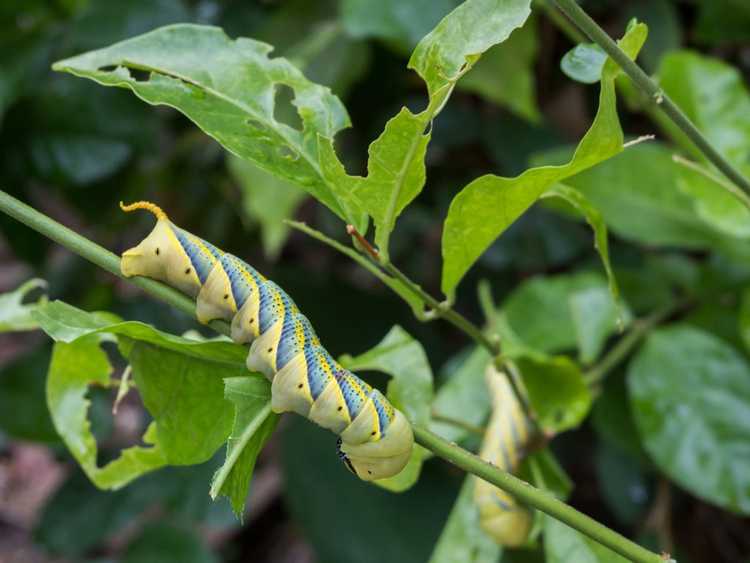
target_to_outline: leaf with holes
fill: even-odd
[[[386,124],[384,131],[369,147],[368,173],[367,177],[348,176],[336,155],[330,139],[321,139],[320,156],[330,184],[340,186],[338,191],[353,190],[363,209],[373,218],[376,228],[375,240],[383,260],[387,261],[389,254],[388,242],[398,217],[408,204],[418,196],[425,184],[425,154],[431,136],[428,131],[432,121],[445,104],[461,74],[470,68],[488,48],[507,39],[513,29],[522,26],[530,12],[530,0],[506,0],[502,2],[486,0],[469,0],[448,14],[417,46],[408,65],[424,79],[428,87],[429,101],[426,110],[416,114],[404,108]]]
[[[231,152],[274,174],[301,186],[343,219],[359,225],[361,216],[353,200],[342,186],[330,185],[322,174],[318,160],[318,137],[330,138],[349,125],[349,118],[341,101],[326,88],[311,82],[285,58],[269,58],[270,45],[247,38],[230,39],[221,29],[209,26],[179,24],[164,27],[111,46],[57,62],[53,69],[92,79],[102,85],[129,88],[140,98],[153,105],[166,105],[178,109]],[[285,123],[275,116],[277,93],[285,94],[291,90],[293,104],[301,122],[298,128]]]
[[[47,401],[55,428],[90,479],[100,488],[119,488],[146,472],[165,465],[189,465],[207,461],[227,439],[232,429],[233,412],[224,396],[224,379],[238,377],[263,379],[259,374],[248,374],[245,364],[246,348],[230,342],[193,340],[164,333],[142,323],[120,321],[114,315],[101,313],[92,314],[57,301],[36,308],[34,315],[41,328],[56,340],[47,382]],[[85,397],[91,383],[110,388],[112,367],[101,343],[114,341],[130,363],[139,394],[154,420],[143,438],[146,447],[136,446],[124,450],[118,458],[102,467],[97,466],[97,446],[88,417],[89,400]]]
[[[13,291],[0,295],[0,332],[34,330],[37,326],[37,322],[34,320],[32,312],[39,305],[46,303],[46,296],[41,296],[36,302],[28,303],[24,303],[24,299],[32,292],[36,289],[46,288],[47,284],[44,280],[36,278],[27,281]]]

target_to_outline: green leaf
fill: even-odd
[[[692,199],[694,210],[698,217],[717,231],[727,236],[746,239],[750,237],[750,209],[745,201],[740,199],[728,190],[724,179],[715,176],[710,172],[706,176],[686,168],[678,172],[676,182],[677,188]]]
[[[139,536],[129,544],[121,560],[122,563],[137,563],[178,561],[182,563],[218,563],[219,559],[203,543],[197,533],[168,523],[155,523],[145,527]]]
[[[341,22],[348,34],[354,37],[373,37],[385,40],[390,44],[395,44],[399,50],[408,53],[456,4],[456,0],[415,0],[405,3],[400,0],[384,0],[377,2],[366,0],[341,0],[340,13]]]
[[[229,436],[234,416],[224,395],[224,378],[248,377],[244,360],[247,352],[244,347],[225,341],[187,339],[161,332],[148,325],[136,322],[113,322],[113,315],[87,313],[57,300],[37,308],[34,314],[42,329],[56,340],[47,386],[48,403],[55,428],[91,480],[100,488],[118,488],[146,472],[166,464],[179,465],[200,463],[210,458]],[[123,451],[120,457],[102,468],[97,467],[97,446],[87,416],[89,402],[85,397],[89,384],[109,386],[112,368],[100,343],[113,340],[114,335],[118,338],[119,348],[129,359],[137,387],[145,406],[154,419],[143,439],[151,448],[134,447]]]
[[[750,477],[745,470],[750,461],[750,367],[746,359],[732,347],[715,336],[698,329],[683,325],[676,325],[654,331],[628,367],[628,389],[636,423],[646,449],[659,468],[678,484],[699,497],[729,510],[743,514],[750,514]]]
[[[591,84],[598,82],[601,78],[604,65],[607,59],[607,55],[596,43],[583,43],[577,45],[565,54],[561,60],[560,65],[561,70],[570,78],[582,83]]]
[[[388,385],[387,397],[397,408],[402,410],[411,423],[423,426],[429,424],[431,417],[430,407],[433,397],[433,376],[426,354],[421,344],[399,326],[395,325],[377,346],[356,357],[341,357],[342,364],[350,370],[374,370],[383,372],[393,376]],[[397,476],[376,481],[379,486],[398,492],[408,489],[418,480],[422,462],[430,453],[422,447],[415,444],[409,464]]]
[[[139,476],[166,465],[166,459],[156,439],[156,426],[152,422],[142,439],[146,447],[134,446],[123,450],[119,457],[100,468],[97,464],[98,448],[87,416],[90,402],[86,397],[89,385],[109,386],[112,369],[106,353],[100,346],[104,335],[92,334],[71,343],[57,342],[54,347],[47,379],[47,403],[54,426],[75,459],[92,482],[98,487],[104,489],[119,489]]]
[[[318,137],[329,139],[350,122],[341,101],[327,89],[309,81],[285,58],[268,58],[272,46],[244,37],[233,41],[218,28],[188,24],[179,24],[164,27],[114,45],[55,63],[53,69],[89,78],[103,85],[129,88],[140,98],[153,105],[168,105],[181,111],[229,151],[278,176],[301,186],[343,219],[356,224],[359,211],[351,206],[351,200],[326,181],[318,162]],[[274,96],[282,88],[291,88],[294,96],[293,103],[302,122],[299,130],[276,119]],[[137,73],[142,71],[149,73],[144,80]]]
[[[517,115],[535,123],[541,118],[536,101],[534,67],[538,49],[537,27],[535,18],[529,18],[523,27],[514,31],[506,41],[489,49],[458,83],[459,89],[476,93],[488,100],[507,108]]]
[[[547,563],[566,563],[574,561],[578,563],[627,563],[626,559],[594,540],[580,533],[559,521],[549,516],[545,516],[544,521],[545,554]]]
[[[465,479],[458,496],[428,563],[496,563],[502,552],[502,548],[486,535],[479,526],[479,512],[473,498],[474,493],[475,477],[469,475]]]
[[[232,429],[227,445],[226,461],[215,474],[212,480],[210,494],[214,500],[219,496],[227,496],[235,514],[241,518],[243,513],[257,456],[270,437],[280,417],[271,412],[270,405],[271,395],[270,384],[265,378],[255,377],[238,377],[225,379],[225,396],[234,406],[234,417]]]
[[[717,198],[717,203],[707,203],[708,208],[715,209],[725,200],[723,190],[715,189],[710,194],[698,186],[692,189],[679,182],[705,181],[694,172],[673,161],[671,149],[659,143],[651,142],[634,146],[608,161],[594,168],[567,179],[564,183],[580,191],[602,215],[609,229],[619,236],[636,243],[694,249],[716,249],[742,256],[747,245],[727,236],[705,221],[697,211],[699,203],[694,197],[702,193],[707,197]]]
[[[549,353],[559,352],[577,347],[582,361],[591,362],[599,355],[607,338],[618,330],[618,309],[605,280],[600,274],[585,271],[572,274],[531,278],[518,286],[506,299],[501,309],[507,323],[519,345]],[[630,319],[626,311],[625,321]]]
[[[419,43],[410,57],[409,66],[421,76],[427,85],[431,102],[438,92],[442,90],[441,96],[447,97],[454,82],[468,64],[469,68],[487,49],[506,40],[513,30],[522,26],[530,14],[530,0],[467,0],[449,14],[426,36]]]
[[[430,34],[419,43],[410,60],[409,67],[415,69],[427,83],[429,96],[428,107],[418,115],[404,108],[386,124],[384,131],[369,147],[368,174],[365,178],[347,175],[334,150],[331,139],[321,139],[319,150],[321,166],[330,184],[338,186],[338,192],[353,192],[361,207],[373,218],[376,229],[375,240],[383,260],[387,261],[389,257],[388,242],[398,216],[403,210],[421,191],[425,182],[425,152],[430,139],[429,129],[432,120],[446,102],[465,63],[471,66],[485,50],[497,43],[504,41],[513,29],[520,26],[529,15],[529,0],[508,0],[501,2],[482,0],[469,0],[445,17]]]
[[[430,417],[430,406],[433,396],[433,376],[426,354],[421,344],[402,328],[396,324],[377,345],[361,355],[341,358],[343,365],[352,371],[367,370],[374,370],[383,372],[393,376],[388,385],[388,397],[396,407],[403,411],[412,423],[422,425],[429,423]]]
[[[288,181],[270,174],[250,162],[231,155],[227,160],[228,169],[241,189],[244,214],[254,223],[258,224],[261,232],[264,251],[267,257],[273,259],[277,258],[289,234],[290,228],[284,221],[293,217],[297,209],[305,198],[305,194],[299,190],[297,186]]]
[[[566,356],[547,357],[542,355],[526,355],[514,360],[519,369],[533,410],[538,415],[538,424],[547,432],[558,433],[578,426],[586,416],[591,408],[592,398],[579,367]]]
[[[552,185],[610,158],[622,150],[623,136],[616,111],[614,83],[619,71],[613,61],[607,61],[603,72],[598,112],[591,127],[579,144],[571,160],[566,165],[532,168],[515,178],[504,178],[490,174],[482,176],[468,184],[452,201],[444,226],[442,244],[443,260],[442,290],[446,295],[451,296],[460,280],[488,246],[520,216]],[[638,24],[630,29],[620,42],[620,46],[632,57],[636,55],[646,38],[647,30],[643,24]]]
[[[0,429],[15,439],[50,443],[59,442],[59,438],[53,426],[45,401],[45,379],[50,358],[50,349],[46,346],[35,349],[0,369]]]
[[[173,351],[199,359],[209,360],[232,367],[244,367],[247,354],[247,348],[227,340],[199,340],[180,337],[160,331],[149,325],[136,321],[121,321],[112,314],[102,313],[90,313],[60,301],[54,301],[39,306],[34,310],[33,314],[41,329],[57,342],[71,343],[82,337],[94,334],[112,334],[127,337],[131,340],[154,344],[160,348]]]
[[[687,51],[676,51],[666,55],[662,60],[658,73],[660,84],[664,90],[685,112],[718,151],[732,162],[746,175],[750,174],[750,93],[739,70],[720,60]],[[699,215],[710,224],[731,235],[749,237],[748,226],[750,213],[744,204],[724,190],[721,184],[701,177],[694,178],[682,177],[680,183],[681,189],[696,199],[696,209]],[[697,176],[686,170],[683,175]]]
[[[190,465],[207,461],[228,438],[232,424],[232,413],[224,396],[223,378],[247,375],[246,366],[228,366],[204,360],[141,342],[136,342],[129,354],[129,359],[138,391],[146,408],[155,420],[157,439],[166,461],[171,465]],[[262,377],[258,373],[252,377]]]
[[[485,370],[491,358],[483,347],[476,347],[467,353],[463,353],[457,358],[447,363],[441,371],[445,376],[445,383],[439,388],[432,406],[432,412],[436,415],[474,427],[480,427],[488,416],[491,406],[484,379]],[[436,419],[431,420],[430,429],[448,441],[455,442],[463,441],[469,434],[468,429]]]
[[[431,136],[423,133],[429,122],[429,117],[426,112],[418,115],[413,114],[405,107],[398,114],[388,121],[383,132],[369,147],[368,172],[367,177],[348,176],[341,165],[329,140],[325,140],[326,145],[320,148],[321,164],[330,181],[340,186],[350,186],[364,210],[373,218],[376,228],[375,241],[383,258],[387,261],[389,237],[395,226],[396,219],[407,205],[421,192],[425,182],[425,152]]]
[[[612,270],[610,262],[607,227],[601,214],[584,196],[580,191],[558,183],[542,196],[543,198],[555,196],[561,198],[572,206],[583,215],[594,232],[594,246],[600,257],[608,279],[609,289],[613,300],[617,303],[619,299],[619,291],[616,278]]]
[[[520,478],[540,488],[553,494],[559,499],[565,501],[573,489],[573,483],[548,446],[524,458],[518,472]]]
[[[661,87],[686,114],[705,135],[714,148],[745,172],[750,171],[750,162],[748,156],[750,149],[750,93],[739,70],[721,60],[684,50],[670,53],[664,56],[657,73]]]
[[[32,311],[39,305],[47,302],[46,296],[41,296],[36,302],[24,304],[24,299],[32,292],[37,289],[46,289],[47,285],[46,281],[36,278],[27,281],[13,291],[5,294],[0,294],[0,333],[12,331],[24,331],[36,329],[38,326],[32,315]]]

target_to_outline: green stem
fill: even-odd
[[[511,494],[523,503],[543,512],[581,532],[630,560],[639,563],[664,563],[664,559],[631,541],[559,500],[549,493],[536,488],[509,473],[502,471],[473,454],[443,439],[426,429],[415,426],[414,431],[416,442],[431,451],[436,455],[448,461],[467,472],[477,476]]]
[[[639,342],[656,326],[671,316],[685,304],[676,302],[665,307],[642,319],[638,319],[632,323],[631,328],[627,334],[618,340],[616,344],[605,354],[601,361],[586,372],[584,379],[590,387],[597,387],[604,378],[628,356]]]
[[[619,48],[613,39],[573,0],[555,0],[558,6],[589,38],[600,46],[621,68],[630,78],[674,123],[698,148],[708,160],[712,163],[730,180],[744,191],[750,193],[750,181],[746,178],[727,160],[718,152],[683,112],[645,72]]]
[[[417,442],[438,456],[516,496],[521,501],[558,519],[637,563],[655,563],[663,561],[658,555],[651,553],[546,493],[489,464],[467,451],[443,439],[424,428],[414,426],[414,432]],[[86,259],[119,277],[122,277],[118,257],[104,248],[67,228],[4,192],[0,190],[0,210]],[[195,304],[190,298],[159,282],[136,277],[126,279],[145,290],[150,294],[178,308],[191,316],[195,316]],[[212,323],[212,327],[226,335],[227,323]]]

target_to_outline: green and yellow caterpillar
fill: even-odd
[[[160,208],[149,202],[140,201],[129,205],[120,204],[124,211],[144,209],[153,213],[157,220],[156,226],[142,242],[122,254],[121,269],[124,276],[143,276],[162,281],[197,299],[197,319],[204,324],[215,319],[231,320],[231,339],[239,343],[252,343],[247,359],[248,370],[264,373],[272,382],[272,410],[277,413],[295,412],[340,435],[337,444],[339,456],[354,474],[366,481],[389,477],[399,473],[409,460],[413,445],[412,429],[403,413],[393,407],[383,395],[336,362],[321,344],[310,323],[284,291],[240,259],[175,226]]]
[[[523,456],[523,449],[531,434],[531,426],[520,405],[505,374],[498,371],[491,364],[485,375],[486,383],[492,399],[492,413],[479,454],[481,458],[508,472],[515,473]],[[524,544],[528,536],[532,523],[531,512],[519,503],[509,494],[483,480],[477,479],[475,484],[474,499],[480,514],[480,527],[500,545],[514,547]]]

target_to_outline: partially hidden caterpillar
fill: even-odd
[[[399,473],[409,460],[413,445],[412,429],[404,414],[393,407],[381,393],[341,366],[322,346],[309,321],[299,310],[287,293],[240,259],[177,227],[157,205],[140,200],[130,205],[119,204],[124,211],[144,209],[154,214],[157,220],[155,227],[141,243],[122,254],[121,269],[124,276],[143,276],[159,280],[197,299],[197,319],[204,324],[215,319],[231,320],[231,339],[238,343],[252,343],[246,362],[249,370],[261,372],[272,381],[272,410],[277,413],[295,412],[339,435],[337,443],[338,453],[348,469],[360,478],[367,481],[389,477]]]
[[[483,459],[508,472],[515,473],[523,456],[523,449],[531,435],[531,426],[505,374],[490,365],[485,375],[486,383],[492,399],[492,412],[479,455]],[[474,500],[479,510],[481,528],[499,544],[510,547],[516,547],[525,543],[530,531],[532,520],[530,510],[521,505],[509,494],[481,479],[477,479],[474,492]]]

